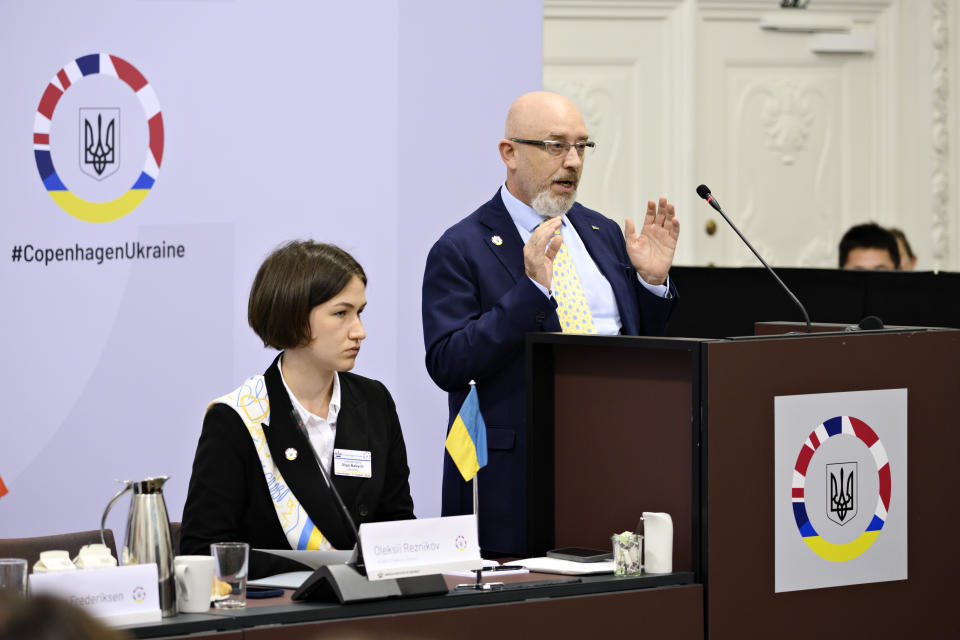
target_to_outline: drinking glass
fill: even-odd
[[[27,560],[20,558],[0,558],[0,590],[22,596],[26,596],[27,578]]]
[[[246,586],[248,567],[249,544],[240,542],[220,542],[211,544],[211,554],[215,559],[214,607],[225,609],[243,608],[246,604]]]

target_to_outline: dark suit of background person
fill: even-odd
[[[427,371],[438,386],[448,392],[449,428],[469,390],[469,380],[476,381],[481,412],[487,425],[488,465],[479,472],[479,515],[481,548],[486,552],[514,555],[525,554],[526,502],[526,432],[524,340],[527,332],[560,332],[555,300],[544,295],[525,273],[524,244],[498,190],[491,200],[445,232],[428,253],[423,283],[422,307]],[[624,335],[663,334],[677,291],[670,283],[667,299],[653,294],[640,283],[626,251],[624,236],[615,222],[577,203],[566,214],[599,270],[612,287]],[[462,477],[448,454],[444,454],[442,515],[472,513],[472,488]]]
[[[221,541],[244,541],[254,548],[290,549],[269,494],[261,464],[248,431],[235,410],[219,402],[210,407],[205,417],[193,467],[181,530],[181,554],[209,555],[211,543]],[[413,501],[410,495],[405,447],[394,403],[383,383],[346,372],[339,372],[341,396],[334,447],[372,452],[372,478],[358,478],[333,475],[333,481],[358,527],[364,522],[414,518]],[[278,357],[264,374],[270,405],[269,426],[264,429],[271,455],[280,473],[311,518],[335,548],[349,550],[355,542],[348,523],[344,520],[311,454],[308,443],[292,417],[293,406],[283,384],[277,365]],[[306,568],[268,554],[251,553],[250,576],[254,578]],[[289,447],[299,452],[295,460],[288,460],[285,452]]]

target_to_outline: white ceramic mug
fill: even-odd
[[[215,569],[215,564],[213,556],[189,555],[182,555],[174,558],[174,570],[176,578],[177,604],[179,613],[201,613],[209,610],[211,601],[211,594]]]

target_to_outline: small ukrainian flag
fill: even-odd
[[[487,465],[486,425],[480,411],[477,391],[475,385],[471,383],[471,389],[450,429],[446,440],[445,447],[462,475],[465,481],[470,481],[482,467]]]

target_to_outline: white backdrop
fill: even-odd
[[[366,340],[355,371],[382,380],[394,394],[407,442],[416,514],[438,516],[446,399],[425,374],[420,317],[420,287],[426,251],[444,229],[492,195],[504,175],[496,150],[507,106],[517,94],[540,87],[542,68],[542,6],[538,0],[454,3],[437,0],[349,2],[90,2],[9,0],[0,4],[3,100],[0,104],[0,209],[4,257],[0,264],[3,299],[2,385],[6,408],[0,441],[0,476],[10,492],[0,499],[0,537],[18,537],[96,528],[104,505],[118,487],[114,480],[170,475],[165,494],[172,521],[180,519],[202,415],[208,402],[265,368],[275,354],[263,348],[246,323],[246,300],[252,276],[265,255],[284,240],[307,237],[343,246],[363,264],[369,278]],[[48,195],[34,161],[35,114],[48,82],[67,62],[91,53],[107,53],[126,59],[144,75],[155,92],[164,120],[164,152],[157,180],[141,205],[119,220],[98,224],[72,218]],[[136,242],[184,246],[182,258],[36,262],[36,249],[113,246]],[[119,106],[93,103],[92,78],[84,77],[65,92],[52,118],[50,148],[74,143],[77,108]],[[123,107],[121,163],[143,162],[143,113]],[[122,537],[126,501],[108,523]],[[53,151],[59,175],[74,173],[59,152]],[[83,198],[80,177],[64,184]],[[108,98],[119,83],[103,75]]]

